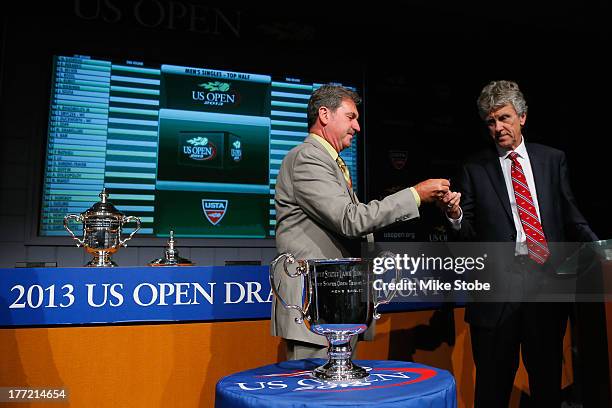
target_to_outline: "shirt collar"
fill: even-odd
[[[521,143],[517,147],[517,148],[513,150],[506,150],[501,148],[497,145],[495,145],[498,153],[499,157],[502,158],[506,159],[511,152],[516,152],[520,158],[525,159],[528,157],[526,148],[525,143],[525,139],[523,135]]]
[[[331,156],[335,162],[339,155],[337,151],[333,148],[331,144],[322,137],[314,133],[309,133],[309,135],[319,142]]]

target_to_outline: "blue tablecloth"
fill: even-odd
[[[394,361],[356,360],[355,363],[369,370],[369,378],[347,385],[328,383],[312,378],[308,372],[314,368],[324,363],[322,359],[306,359],[304,360],[288,361],[237,373],[225,377],[217,382],[215,408],[234,408],[247,407],[251,408],[367,406],[377,407],[452,408],[456,407],[456,390],[454,378],[448,371],[410,362]]]

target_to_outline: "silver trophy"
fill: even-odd
[[[151,266],[191,266],[196,265],[188,259],[179,256],[179,252],[176,248],[176,241],[174,238],[174,230],[170,230],[169,235],[169,239],[168,244],[164,252],[164,257],[155,259],[151,261],[148,265]]]
[[[284,308],[297,310],[301,316],[295,319],[297,324],[305,323],[312,332],[326,337],[329,343],[328,350],[329,359],[327,363],[313,370],[312,375],[321,380],[342,382],[362,379],[368,376],[366,370],[351,361],[352,349],[350,345],[351,337],[365,332],[373,320],[380,317],[376,310],[379,305],[389,303],[396,291],[390,291],[385,299],[376,299],[373,285],[374,277],[370,260],[359,258],[304,260],[296,260],[292,254],[284,253],[273,259],[270,268],[270,280],[272,291]],[[288,305],[279,294],[275,282],[275,274],[276,266],[282,259],[283,271],[291,278],[303,278],[303,305]],[[289,269],[288,265],[296,264]],[[396,281],[401,280],[396,275]]]
[[[117,251],[121,246],[126,246],[126,242],[130,240],[140,228],[141,222],[139,218],[135,216],[126,216],[115,208],[114,205],[107,201],[108,195],[105,188],[99,195],[101,200],[86,211],[80,214],[70,214],[64,217],[64,226],[73,239],[77,241],[77,247],[83,246],[86,252],[93,255],[93,259],[84,266],[91,267],[113,267],[118,265],[111,259],[111,255]],[[83,223],[83,239],[77,238],[68,225],[71,219]],[[122,239],[122,229],[123,225],[132,221],[136,222],[136,227],[126,239]]]

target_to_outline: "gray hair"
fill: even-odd
[[[500,80],[502,81],[492,81],[483,88],[477,101],[480,117],[484,119],[493,111],[509,104],[513,106],[519,116],[527,113],[527,105],[523,95],[517,83],[512,81]]]
[[[357,106],[361,101],[360,97],[356,92],[341,86],[328,84],[322,86],[313,92],[309,100],[307,108],[308,127],[310,128],[316,121],[318,117],[318,112],[320,107],[324,106],[335,112],[341,104],[343,100],[348,99],[353,101]]]

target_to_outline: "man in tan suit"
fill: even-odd
[[[359,257],[361,239],[375,231],[400,221],[405,221],[419,216],[418,208],[421,203],[434,201],[444,196],[449,205],[458,205],[459,197],[456,193],[449,193],[449,180],[431,179],[397,192],[379,201],[375,199],[367,204],[360,203],[352,190],[351,178],[338,152],[350,146],[354,134],[360,130],[356,105],[360,103],[360,97],[352,91],[340,86],[324,85],[313,93],[308,104],[308,116],[309,134],[303,143],[291,150],[283,160],[277,179],[275,199],[276,217],[276,245],[279,253],[289,252],[299,259]],[[326,338],[309,331],[303,324],[296,324],[297,312],[283,308],[275,298],[272,310],[272,334],[286,340],[288,359],[297,359],[314,357],[326,358]],[[289,304],[301,304],[301,280],[288,278],[284,273],[277,273],[277,290]]]

